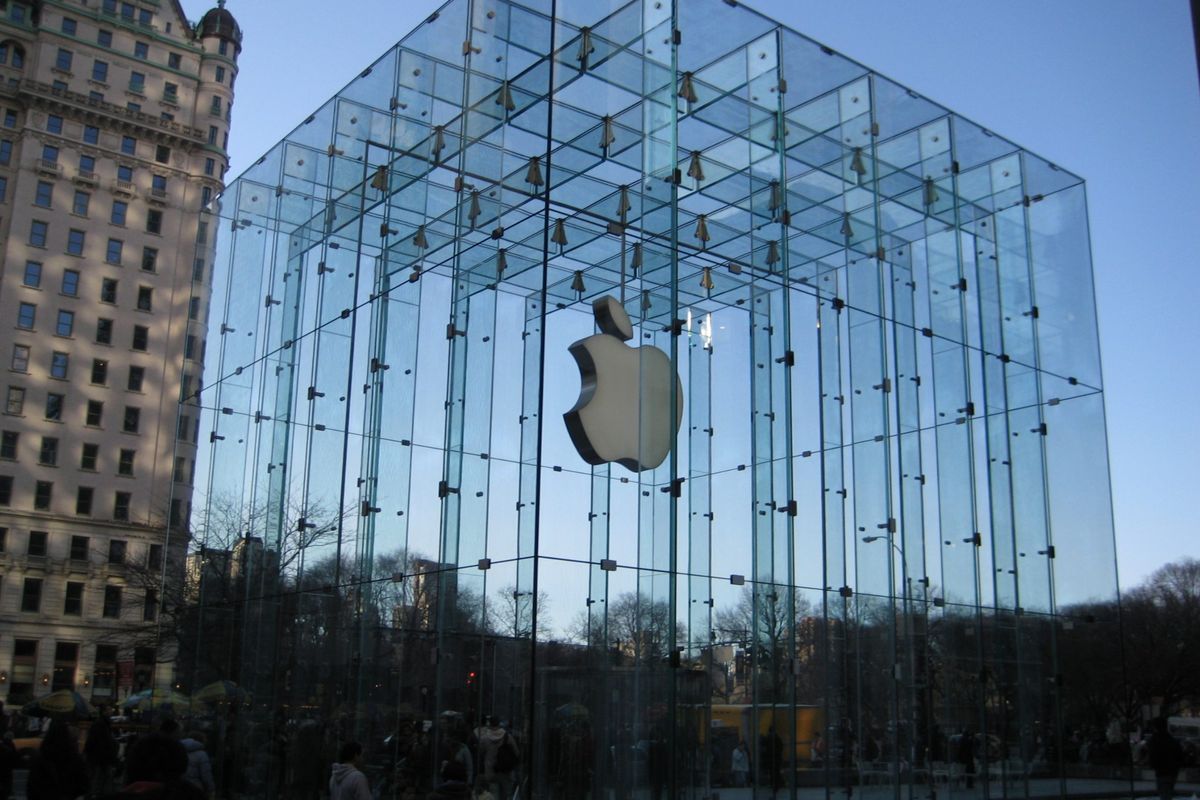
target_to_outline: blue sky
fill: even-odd
[[[1134,585],[1160,565],[1183,556],[1200,557],[1194,501],[1200,490],[1200,421],[1193,402],[1200,396],[1200,321],[1193,308],[1200,295],[1200,248],[1194,239],[1200,224],[1200,95],[1187,0],[1130,3],[1122,0],[1011,0],[1003,3],[954,0],[826,0],[751,0],[745,4],[918,91],[1087,179],[1103,362],[1121,585]],[[239,173],[439,5],[436,0],[350,0],[335,7],[324,0],[228,0],[245,33],[231,137],[232,176]],[[210,4],[183,0],[186,13],[198,19]]]

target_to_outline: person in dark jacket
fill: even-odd
[[[88,779],[86,765],[78,750],[75,732],[65,721],[53,720],[30,767],[27,788],[27,800],[74,800],[88,791]]]
[[[185,781],[183,777],[188,767],[188,757],[183,745],[177,740],[160,732],[140,737],[130,749],[127,759],[126,784],[117,794],[110,796],[110,800],[206,800],[203,792]]]
[[[471,789],[469,784],[466,766],[462,762],[455,760],[448,760],[443,764],[440,775],[440,782],[427,796],[428,800],[468,800],[471,796]]]
[[[89,728],[84,749],[84,756],[87,767],[92,795],[104,795],[112,792],[113,772],[118,762],[118,746],[113,736],[106,716],[102,710],[97,719]]]
[[[19,761],[19,757],[15,748],[13,732],[5,730],[0,741],[0,800],[8,800],[12,796],[13,778],[13,773]]]
[[[1155,773],[1157,789],[1160,800],[1173,800],[1177,776],[1183,760],[1183,752],[1180,743],[1169,731],[1166,719],[1160,717],[1153,721],[1153,732],[1150,738],[1147,750],[1148,761]]]

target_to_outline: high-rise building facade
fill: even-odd
[[[56,3],[8,0],[0,6],[0,346],[4,361],[0,464],[0,699],[18,700],[70,687],[99,702],[173,680],[173,646],[158,628],[163,580],[173,581],[186,543],[198,420],[193,401],[178,402],[199,390],[206,347],[206,318],[215,222],[209,208],[222,189],[241,31],[223,6],[191,24],[176,0],[62,0]]]
[[[1131,789],[1119,745],[1131,722],[1107,700],[1120,696],[1116,574],[1084,183],[1078,176],[733,0],[451,0],[309,116],[222,194],[193,519],[201,588],[240,567],[230,589],[202,590],[179,680],[191,689],[228,679],[248,691],[237,716],[242,746],[218,759],[217,770],[253,796],[295,796],[329,780],[316,757],[332,738],[359,738],[388,770],[388,797],[426,789],[485,715],[503,719],[523,745],[524,798],[708,797],[750,780],[736,796],[850,795],[867,785],[872,796],[1045,796]],[[738,741],[746,744],[750,775],[733,774]]]

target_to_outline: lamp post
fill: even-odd
[[[868,535],[861,538],[864,543],[868,544],[884,540],[899,555],[904,583],[903,582],[902,608],[905,644],[907,651],[909,666],[910,717],[915,709],[915,657],[912,636],[912,625],[910,599],[910,590],[911,578],[908,571],[906,555],[903,548],[896,543],[893,531],[889,530],[886,535]],[[912,794],[911,774],[916,767],[916,730],[910,730],[908,735],[909,743],[910,795]],[[899,708],[897,703],[895,726],[897,742],[900,734]],[[889,583],[894,587],[894,570],[889,567]],[[896,797],[900,794],[899,774],[897,774],[896,789]],[[893,658],[896,652],[893,647]],[[901,676],[895,675],[896,680]]]

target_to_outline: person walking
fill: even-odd
[[[1152,733],[1147,750],[1148,761],[1155,773],[1157,790],[1160,800],[1173,800],[1176,781],[1183,759],[1182,747],[1177,739],[1170,733],[1166,718],[1159,717],[1154,720]]]
[[[747,782],[750,769],[749,753],[746,744],[744,740],[739,740],[738,744],[732,752],[731,757],[731,766],[732,780],[734,787],[743,788],[747,786]]]
[[[363,746],[355,741],[348,741],[342,745],[337,762],[333,764],[329,786],[330,792],[330,800],[372,800],[372,796],[367,778],[361,770],[363,757]]]
[[[202,732],[194,731],[180,741],[188,756],[188,765],[183,779],[203,792],[207,798],[215,798],[215,788],[210,757],[206,750],[206,737]]]
[[[92,794],[99,797],[113,792],[113,772],[118,762],[118,746],[113,736],[104,710],[100,709],[96,720],[89,729],[84,747],[84,755]]]
[[[88,778],[86,765],[78,751],[76,735],[65,721],[55,720],[51,724],[32,762],[28,778],[27,795],[28,800],[73,800],[88,792]]]
[[[500,723],[495,716],[487,716],[483,725],[476,729],[475,734],[478,749],[476,762],[478,769],[476,791],[480,793],[488,789],[499,800],[509,800],[512,796],[512,772],[519,765],[520,751],[514,739]]]

